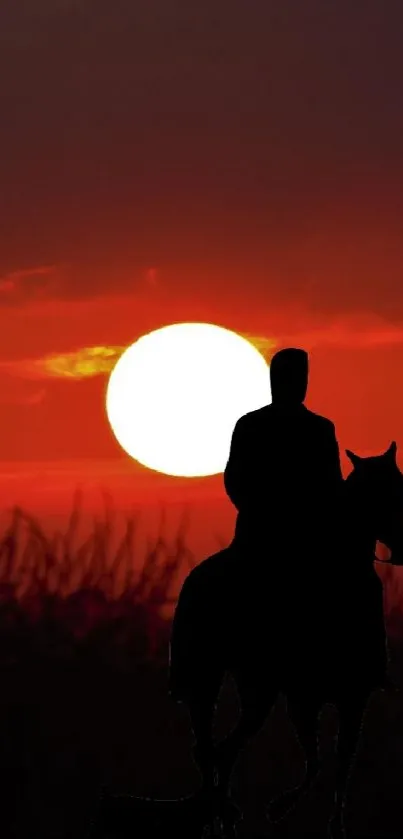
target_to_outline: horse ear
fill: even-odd
[[[393,441],[387,450],[386,455],[396,461],[397,445],[395,441]]]
[[[350,450],[347,449],[346,452],[347,457],[349,458],[353,465],[355,467],[359,466],[362,460],[362,458],[354,453]]]

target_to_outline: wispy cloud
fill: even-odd
[[[23,306],[28,311],[39,304],[60,303],[69,303],[92,302],[100,298],[104,300],[116,299],[117,296],[150,295],[150,300],[157,291],[161,290],[161,269],[151,264],[124,269],[119,265],[104,263],[100,266],[95,259],[84,262],[74,261],[36,265],[24,268],[17,268],[11,271],[0,273],[0,306]]]
[[[24,269],[20,269],[10,272],[0,279],[6,280],[10,280],[14,282],[28,277],[41,275],[40,276],[50,275],[54,273],[58,266],[56,265],[42,265]]]
[[[262,354],[268,362],[278,348],[288,346],[300,346],[310,350],[317,348],[329,346],[352,349],[395,346],[403,344],[403,325],[394,325],[372,314],[348,315],[330,320],[326,323],[317,322],[306,313],[299,318],[293,314],[289,321],[294,325],[288,330],[280,328],[273,331],[277,337],[257,336],[250,333],[242,333],[243,337],[249,340]]]
[[[0,405],[17,405],[27,407],[40,405],[44,402],[47,392],[46,388],[43,383],[34,384],[14,374],[13,371],[6,371],[2,370],[3,375],[0,378]]]
[[[47,265],[32,266],[27,268],[20,268],[4,274],[0,278],[0,305],[8,305],[22,302],[26,300],[42,299],[50,294],[55,292],[58,281],[58,276],[61,266],[55,264]]]
[[[252,334],[248,333],[242,333],[242,337],[248,340],[264,357],[268,362],[277,348],[278,341],[273,338],[269,338],[264,336],[256,336]]]
[[[10,374],[24,378],[33,379],[83,379],[110,373],[118,360],[127,347],[119,345],[117,346],[98,346],[82,348],[71,352],[53,354],[49,354],[41,358],[24,359],[13,361],[5,361],[0,363],[0,369]],[[268,359],[274,350],[276,345],[274,340],[263,337],[256,337],[245,333],[244,336]]]
[[[82,379],[104,374],[111,371],[119,358],[126,348],[125,346],[94,346],[80,349],[70,353],[49,355],[41,359],[34,360],[32,364],[35,369],[46,377],[57,378],[63,378]]]
[[[399,345],[403,343],[403,325],[394,325],[374,315],[368,314],[345,316],[335,319],[323,326],[304,327],[302,322],[301,327],[281,336],[281,344],[285,345],[297,341],[308,349],[323,346],[334,346],[342,348],[366,348]]]
[[[110,373],[118,360],[128,346],[125,345],[115,345],[111,346],[98,346],[86,347],[63,353],[48,354],[42,357],[0,362],[0,370],[15,376],[30,379],[63,379],[80,380]],[[264,356],[268,361],[276,346],[276,341],[262,336],[255,336],[245,332],[242,336],[251,342]]]
[[[365,316],[355,317],[347,317],[329,322],[326,326],[314,325],[304,328],[303,321],[291,331],[279,330],[276,337],[272,337],[244,332],[240,334],[259,350],[268,363],[276,350],[283,346],[302,346],[309,350],[327,346],[351,349],[394,346],[403,344],[403,326],[393,326],[381,320]],[[72,351],[47,354],[42,357],[4,361],[0,362],[0,371],[14,377],[44,381],[49,379],[82,380],[110,373],[128,345],[97,345],[76,349]],[[31,395],[32,404],[43,399],[43,391]]]
[[[71,352],[53,354],[49,354],[41,358],[25,359],[0,363],[0,368],[7,372],[24,378],[35,379],[80,379],[89,378],[110,372],[125,349],[125,346],[96,346],[79,349]]]

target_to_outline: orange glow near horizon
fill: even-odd
[[[124,455],[105,419],[105,396],[109,373],[121,354],[138,336],[171,322],[202,321],[217,323],[244,336],[269,358],[273,350],[286,345],[305,346],[310,352],[310,381],[307,403],[312,409],[329,417],[335,422],[344,468],[348,469],[343,450],[349,448],[363,454],[382,452],[394,438],[403,446],[399,433],[403,425],[403,404],[400,398],[399,384],[403,367],[403,329],[384,318],[366,313],[337,317],[320,315],[297,303],[267,307],[262,297],[234,296],[230,313],[223,297],[203,300],[189,296],[171,300],[164,292],[156,301],[153,293],[100,296],[89,300],[63,301],[52,299],[27,303],[23,306],[0,310],[0,390],[2,430],[0,437],[0,502],[4,510],[16,502],[40,511],[45,516],[56,510],[69,512],[75,487],[83,486],[89,506],[99,503],[100,488],[108,489],[121,507],[188,504],[200,511],[200,534],[207,528],[202,505],[209,504],[216,517],[215,530],[230,534],[235,514],[224,492],[221,477],[195,479],[192,488],[183,480],[151,472]]]

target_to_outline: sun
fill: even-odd
[[[178,323],[166,326],[144,335],[125,350],[113,369],[108,382],[106,397],[106,413],[113,432],[119,444],[131,457],[150,469],[176,477],[205,477],[223,472],[228,458],[231,436],[235,423],[241,415],[266,405],[271,400],[268,365],[262,354],[246,339],[231,330],[210,323]]]

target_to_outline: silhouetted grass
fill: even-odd
[[[29,643],[30,652],[45,653],[46,639],[50,637],[53,657],[72,650],[78,644],[95,646],[98,642],[107,658],[115,645],[118,659],[125,649],[132,663],[136,657],[157,665],[166,655],[171,617],[180,583],[196,561],[186,542],[187,516],[183,516],[175,538],[170,542],[164,534],[165,517],[162,509],[159,529],[154,539],[149,541],[142,560],[136,540],[140,516],[135,512],[126,517],[123,533],[118,535],[114,509],[110,496],[104,492],[104,514],[94,515],[90,534],[80,538],[79,532],[82,519],[82,493],[75,493],[72,510],[65,531],[48,535],[37,518],[17,506],[12,509],[9,523],[0,536],[0,657],[15,657],[17,645],[22,652],[24,635]],[[380,571],[384,585],[386,618],[390,635],[403,637],[403,614],[401,608],[401,592],[397,570],[384,565]]]
[[[154,540],[149,540],[143,559],[139,558],[136,540],[139,518],[135,512],[126,517],[123,533],[119,538],[112,504],[105,493],[105,514],[93,516],[92,530],[85,538],[78,536],[82,513],[82,495],[77,493],[65,532],[58,531],[49,537],[36,517],[18,507],[12,509],[10,522],[0,537],[0,658],[15,659],[18,647],[21,654],[26,641],[30,653],[52,653],[53,657],[72,654],[77,645],[98,645],[107,659],[115,647],[116,661],[125,651],[132,664],[137,658],[157,665],[166,648],[171,614],[176,600],[175,591],[194,562],[193,556],[186,544],[187,519],[185,514],[174,539],[171,543],[164,534],[164,515],[162,510],[159,530]]]

